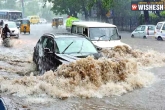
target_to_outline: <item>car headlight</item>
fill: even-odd
[[[15,33],[19,33],[19,30],[15,30]]]

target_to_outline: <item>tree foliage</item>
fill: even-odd
[[[93,7],[96,5],[98,7],[97,12],[98,12],[97,15],[100,16],[105,17],[107,12],[110,8],[111,7],[113,6],[113,0],[47,0],[53,4],[53,6],[51,10],[56,14],[66,14],[77,17],[77,14],[80,13],[84,13],[84,14],[87,20],[88,15],[89,17],[89,12],[92,8]]]
[[[72,16],[76,16],[77,18],[77,12],[78,14],[81,10],[81,8],[80,4],[82,0],[47,0],[53,4],[53,6],[51,10],[56,14],[67,14]]]
[[[25,6],[25,15],[28,16],[33,15],[37,15],[40,11],[39,5],[38,2],[39,1],[33,0],[31,1],[30,1],[26,3],[25,2],[24,8]]]
[[[16,0],[2,0],[4,1],[0,1],[0,5],[1,9],[15,9],[16,7]]]

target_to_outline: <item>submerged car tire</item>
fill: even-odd
[[[19,33],[16,38],[19,39]]]
[[[38,60],[37,67],[39,71],[39,75],[43,75],[46,71],[44,67],[44,63],[42,58],[40,57]]]
[[[143,36],[143,39],[147,39],[147,37],[145,36]]]
[[[157,39],[159,41],[163,41],[162,37],[159,36]]]
[[[134,35],[132,33],[131,38],[134,38]]]

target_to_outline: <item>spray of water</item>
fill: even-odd
[[[145,67],[151,67],[160,66],[164,63],[165,59],[165,55],[163,53],[159,53],[154,51],[143,52],[139,50],[130,49],[125,46],[118,46],[113,49],[103,49],[102,52],[105,57],[96,60],[91,56],[76,61],[69,64],[64,64],[58,67],[57,71],[53,72],[54,71],[47,71],[44,75],[40,76],[34,76],[33,73],[29,76],[25,76],[21,78],[8,79],[2,76],[0,78],[0,88],[1,92],[14,93],[14,95],[29,97],[33,96],[40,97],[44,94],[44,96],[51,97],[57,97],[63,99],[70,97],[83,97],[87,98],[92,97],[98,97],[100,98],[105,96],[118,95],[132,91],[135,89],[140,88],[151,85],[155,80],[154,74],[147,71]]]

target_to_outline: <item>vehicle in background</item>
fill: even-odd
[[[40,18],[40,23],[42,24],[46,24],[47,22],[47,20],[43,18]]]
[[[14,21],[16,24],[18,29],[19,27],[20,29],[21,21],[20,20],[22,19],[18,19]]]
[[[19,27],[20,29],[20,33],[25,33],[23,34],[29,33],[30,35],[30,21],[27,19],[19,19],[15,22],[19,22],[20,23]]]
[[[5,21],[13,21],[17,19],[22,19],[22,11],[14,10],[0,10],[0,19],[3,19]]]
[[[59,24],[61,27],[64,23],[63,22],[63,17],[59,17]]]
[[[52,19],[52,27],[54,27],[58,28],[59,24],[59,19],[60,18],[56,17]]]
[[[32,16],[28,16],[27,19],[29,19],[30,23],[32,24],[36,24],[40,23],[40,17],[36,15]]]
[[[81,21],[77,18],[70,16],[71,17],[67,18],[66,23],[66,30],[69,31],[71,30],[72,24],[73,22],[77,22]]]
[[[118,29],[117,26],[116,26],[112,24],[96,22],[85,22],[79,21],[81,22],[73,22],[71,29],[71,33],[79,34],[83,34],[93,42],[97,47],[104,48],[112,48],[116,46],[120,46],[125,45],[131,48],[130,46],[124,43],[123,43],[120,41],[121,37],[118,33]]]
[[[132,39],[133,38],[136,37],[145,38],[150,37],[154,37],[154,33],[155,25],[142,25],[138,26],[131,34]]]
[[[10,30],[11,31],[10,36],[14,36],[15,38],[19,38],[20,31],[19,30],[15,22],[11,21],[6,21],[8,22],[4,22],[3,29],[5,27],[5,23],[6,25],[7,23]]]
[[[160,40],[164,40],[165,38],[165,21],[161,21],[163,22],[158,22],[155,28],[155,39]]]
[[[52,27],[56,27],[64,25],[63,24],[63,17],[56,17],[52,19]]]
[[[93,43],[84,36],[82,35],[73,34],[69,33],[64,33],[53,35],[55,34],[51,34],[47,33],[49,34],[44,34],[39,40],[34,48],[33,59],[33,60],[37,66],[37,68],[40,72],[40,74],[42,74],[46,71],[50,70],[54,70],[60,65],[64,63],[64,64],[68,64],[69,63],[78,60],[76,59],[84,58],[90,55],[93,55],[95,59],[102,57],[102,55],[93,44]]]

